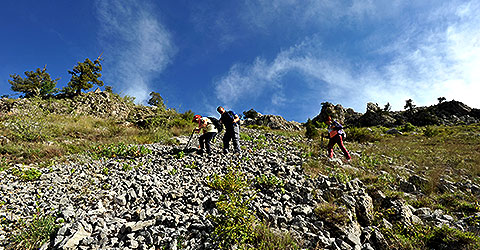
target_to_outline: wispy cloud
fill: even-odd
[[[402,109],[406,99],[412,98],[417,105],[428,105],[436,102],[436,98],[441,96],[462,101],[472,106],[480,107],[480,101],[476,96],[480,89],[480,17],[475,13],[480,13],[480,4],[475,1],[467,2],[463,1],[437,5],[429,9],[424,6],[413,6],[420,8],[416,16],[404,16],[400,19],[396,19],[397,12],[387,17],[377,14],[387,7],[379,5],[377,1],[361,1],[367,5],[359,5],[355,0],[346,12],[358,21],[364,15],[377,15],[378,23],[388,19],[399,29],[384,35],[376,34],[384,29],[375,30],[376,25],[372,25],[372,31],[368,36],[350,37],[355,43],[350,45],[369,52],[368,57],[359,58],[323,44],[322,36],[317,34],[306,37],[303,42],[282,51],[271,61],[259,56],[250,64],[234,64],[226,74],[215,82],[217,95],[220,100],[234,102],[242,102],[246,98],[257,98],[269,92],[271,107],[288,102],[294,102],[285,91],[289,85],[294,85],[298,88],[306,88],[305,96],[315,96],[363,111],[366,102],[372,101],[380,104],[391,103],[394,109]],[[281,7],[292,6],[294,1],[274,1],[271,17],[283,11]],[[285,79],[292,71],[303,76],[303,81],[291,83]],[[328,1],[318,1],[325,7],[327,3],[335,4]],[[297,100],[297,105],[305,100]],[[392,3],[400,5],[399,1]],[[322,8],[312,8],[318,10]]]
[[[136,97],[137,101],[142,102],[148,99],[152,79],[159,75],[171,61],[176,52],[176,48],[172,41],[172,37],[166,28],[162,24],[154,11],[153,6],[148,1],[120,0],[98,0],[96,3],[97,13],[97,17],[100,23],[99,38],[102,45],[105,49],[105,64],[109,64],[108,71],[105,69],[105,77],[108,83],[120,89],[121,93]]]

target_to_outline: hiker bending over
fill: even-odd
[[[334,120],[329,116],[326,122],[328,126],[328,131],[330,140],[327,146],[327,154],[329,158],[333,158],[333,148],[335,144],[339,144],[338,145],[342,151],[347,160],[349,160],[352,158],[346,149],[343,143],[344,135],[345,137],[345,132],[343,131],[343,127],[341,124]]]
[[[217,110],[221,115],[220,121],[225,127],[225,133],[223,139],[223,153],[228,153],[229,145],[230,140],[232,140],[234,148],[234,152],[240,154],[239,135],[239,123],[240,119],[239,116],[232,111],[225,111],[225,110],[222,106],[218,106]]]
[[[198,123],[198,127],[194,129],[198,134],[203,128],[203,135],[200,136],[199,141],[200,147],[199,154],[203,154],[205,147],[207,155],[211,153],[211,141],[216,135],[218,131],[210,119],[206,117],[203,117],[199,115],[195,115],[193,121],[194,122]]]

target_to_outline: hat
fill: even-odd
[[[194,122],[201,118],[203,116],[199,115],[195,115],[192,121],[193,122]]]

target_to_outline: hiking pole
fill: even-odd
[[[182,150],[185,151],[190,143],[191,140],[195,131],[195,129],[194,129],[191,134],[189,139],[184,149]]]

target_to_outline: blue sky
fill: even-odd
[[[71,78],[67,71],[86,58],[94,59],[102,53],[104,59],[102,80],[116,92],[136,97],[136,101],[145,103],[151,91],[159,92],[168,105],[182,112],[189,109],[204,115],[214,114],[217,106],[222,105],[239,113],[253,108],[262,113],[283,115],[287,120],[303,121],[318,115],[322,102],[326,101],[352,108],[359,112],[365,112],[366,102],[376,102],[382,107],[389,101],[394,110],[402,110],[406,100],[411,98],[417,106],[436,104],[438,97],[459,100],[472,107],[480,108],[480,7],[480,1],[438,0],[411,1],[407,0],[238,0],[172,1],[134,0],[48,1],[18,0],[2,2],[0,10],[0,94],[10,94],[9,74],[19,74],[45,66],[53,78],[61,78],[57,87],[64,87]]]

